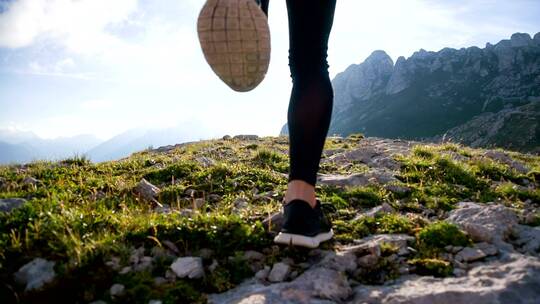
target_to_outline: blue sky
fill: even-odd
[[[203,137],[245,133],[262,135],[276,135],[285,121],[291,85],[287,63],[288,35],[285,0],[271,0],[269,13],[272,39],[272,60],[266,79],[259,87],[249,93],[238,93],[231,90],[214,75],[204,60],[196,35],[196,19],[204,0],[20,0],[10,1],[0,0],[0,128],[32,131],[45,138],[83,134],[94,134],[104,139],[135,127],[156,128],[189,125],[193,132]],[[394,59],[402,55],[407,57],[420,48],[436,51],[446,47],[484,46],[486,42],[495,43],[518,31],[533,35],[540,30],[540,0],[495,1],[491,0],[450,1],[434,0],[338,0],[335,21],[329,47],[330,72],[332,76],[354,63],[360,63],[374,50],[383,49]]]

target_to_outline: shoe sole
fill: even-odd
[[[267,17],[254,0],[207,0],[198,16],[197,27],[200,44],[206,60],[217,76],[231,88],[236,91],[245,92],[254,89],[264,78],[268,69],[270,58],[270,32]]]
[[[321,243],[330,239],[334,236],[332,228],[329,232],[319,234],[314,237],[310,237],[302,235],[297,234],[285,233],[281,232],[274,238],[274,242],[278,244],[291,245],[296,246],[300,246],[310,248],[317,248]]]

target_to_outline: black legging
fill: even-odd
[[[289,31],[289,63],[293,85],[288,111],[288,124],[290,144],[289,156],[290,162],[289,181],[296,180],[302,180],[314,186],[321,156],[330,123],[333,104],[333,91],[328,72],[327,53],[329,36],[333,22],[336,0],[287,0]]]

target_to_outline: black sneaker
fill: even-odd
[[[316,200],[317,203],[315,208],[311,207],[308,202],[300,199],[294,199],[284,206],[284,222],[280,233],[274,239],[274,243],[299,246],[311,248],[317,248],[320,243],[328,240],[333,237],[333,232],[330,220],[324,214],[322,210],[320,200]]]

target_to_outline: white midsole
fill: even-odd
[[[329,232],[318,234],[317,236],[311,237],[295,234],[285,233],[281,232],[274,238],[274,242],[280,244],[300,246],[311,248],[315,248],[319,246],[320,243],[328,240],[333,237],[333,231],[332,228]]]

